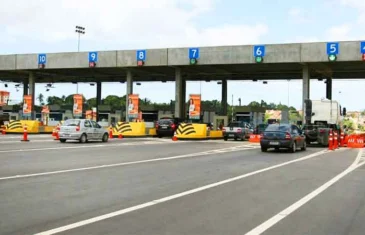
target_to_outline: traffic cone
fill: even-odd
[[[345,133],[341,132],[340,137],[340,146],[343,147],[344,147],[344,134]]]
[[[339,148],[338,143],[338,134],[336,130],[334,133],[334,149],[338,149]]]
[[[6,133],[5,129],[2,129],[2,135],[5,135]]]
[[[178,139],[176,133],[177,132],[174,132],[174,136],[172,137],[172,141],[177,141]]]
[[[109,138],[112,139],[113,137],[113,130],[112,126],[110,126],[109,131]]]
[[[123,139],[123,138],[122,134],[119,134],[118,137],[119,139]]]
[[[333,150],[333,139],[332,130],[330,130],[329,135],[328,144],[328,148],[329,150]]]
[[[55,132],[55,136],[54,134],[55,139],[53,140],[57,141],[60,140],[59,137],[60,124],[57,124],[57,126]]]
[[[20,141],[24,142],[28,142],[29,140],[28,141],[28,136],[27,125],[25,124],[23,128],[23,139]]]
[[[55,137],[56,136],[56,132],[54,127],[52,131],[52,136]]]

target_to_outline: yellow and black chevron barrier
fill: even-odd
[[[194,128],[193,124],[189,123],[182,123],[182,125],[181,123],[176,131],[176,133],[178,136],[180,135],[189,136],[187,135],[192,135],[196,134],[196,132]]]
[[[118,122],[113,129],[113,136],[117,136],[120,134],[121,134],[126,137],[135,137],[146,136],[146,126],[144,122]]]
[[[22,121],[11,121],[4,127],[8,130],[14,130],[20,128],[21,128],[22,132],[23,130],[23,126],[21,122]]]
[[[185,123],[181,123],[177,129],[176,132],[176,136],[177,138],[182,140],[185,139],[206,139],[208,138],[207,133],[207,125],[205,124]]]

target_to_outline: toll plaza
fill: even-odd
[[[174,118],[185,118],[186,108],[186,81],[217,81],[221,88],[221,98],[223,109],[219,116],[227,116],[227,80],[252,80],[253,82],[286,79],[301,79],[303,89],[302,100],[310,99],[310,79],[323,79],[326,84],[326,98],[332,100],[332,79],[361,78],[365,77],[364,61],[365,57],[365,41],[345,41],[343,42],[327,42],[259,45],[204,47],[128,50],[79,52],[65,53],[0,55],[0,76],[4,82],[15,82],[23,85],[24,104],[20,113],[12,109],[10,118],[32,120],[41,119],[41,111],[36,112],[34,108],[35,94],[35,83],[42,83],[51,84],[69,82],[77,83],[82,82],[96,84],[97,107],[84,107],[81,93],[76,95],[73,107],[63,107],[58,110],[50,107],[49,119],[58,121],[59,117],[51,119],[53,115],[62,113],[62,119],[74,117],[85,117],[88,110],[96,109],[96,120],[104,122],[133,121],[150,120],[156,118],[157,110],[146,109],[142,110],[138,103],[130,101],[136,95],[133,91],[134,83],[162,82],[175,81],[175,103],[173,113]],[[127,104],[122,110],[112,110],[101,106],[101,88],[103,82],[119,82],[126,83],[126,91],[120,94],[126,94]],[[239,118],[247,119],[249,114],[251,120],[259,120],[253,116],[244,111],[237,114]],[[209,114],[197,119],[211,122],[214,118]],[[133,106],[138,108],[129,109]]]

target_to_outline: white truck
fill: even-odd
[[[304,114],[305,120],[305,124],[303,128],[304,133],[306,137],[307,144],[314,142],[324,146],[328,146],[329,133],[331,129],[338,134],[338,138],[340,141],[341,127],[343,122],[343,118],[346,114],[346,108],[341,109],[341,107],[337,101],[329,100],[305,100]]]

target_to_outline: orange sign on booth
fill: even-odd
[[[92,120],[93,118],[93,111],[91,110],[86,110],[85,114],[86,118],[87,119]]]
[[[42,107],[42,113],[47,114],[51,113],[50,112],[49,107],[50,106],[46,105]]]
[[[189,109],[189,119],[200,119],[201,109],[201,95],[199,94],[190,94]]]
[[[5,91],[0,91],[0,106],[5,105],[7,105],[9,99],[10,93],[11,92]]]
[[[23,102],[23,115],[26,116],[31,116],[32,110],[32,96],[30,95],[24,95]]]
[[[73,114],[76,117],[80,117],[82,116],[83,106],[83,99],[82,95],[76,94],[74,96]]]
[[[139,108],[139,95],[137,94],[130,94],[128,97],[128,117],[133,119],[134,118],[138,118]]]

